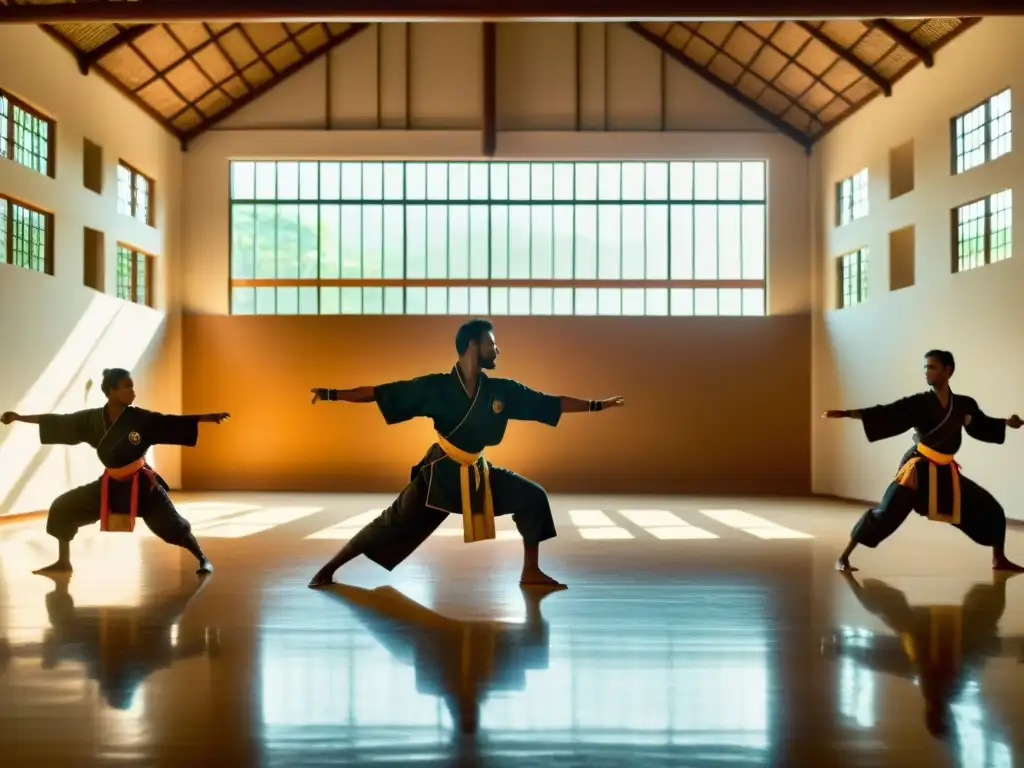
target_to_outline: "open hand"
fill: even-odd
[[[1014,414],[1006,420],[1006,425],[1013,429],[1019,429],[1024,423],[1019,415]]]
[[[18,420],[18,414],[14,412],[8,412],[3,412],[0,416],[0,424],[8,425],[17,420]]]
[[[314,405],[321,399],[320,394],[321,390],[315,388],[311,388],[312,397],[311,404]]]
[[[821,414],[821,419],[832,419],[847,418],[847,412],[842,410],[828,410]]]
[[[615,407],[622,407],[625,405],[624,398],[620,396],[606,399],[601,401],[602,405],[602,410],[604,410]]]
[[[224,421],[230,418],[230,413],[217,413],[208,415],[208,420],[213,423],[220,424]]]

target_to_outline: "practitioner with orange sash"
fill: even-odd
[[[459,360],[449,373],[430,374],[410,380],[346,390],[313,388],[313,401],[376,402],[387,424],[396,424],[417,417],[432,418],[437,437],[422,459],[411,471],[411,480],[391,506],[364,528],[313,577],[309,586],[315,588],[330,584],[337,569],[361,553],[388,570],[393,570],[435,531],[449,514],[462,514],[464,541],[475,542],[495,538],[495,516],[511,514],[524,541],[524,562],[520,584],[559,588],[565,586],[540,570],[538,559],[539,543],[557,536],[546,492],[541,486],[507,469],[490,465],[483,455],[485,447],[501,443],[509,420],[533,421],[556,427],[563,413],[600,411],[625,404],[620,396],[596,402],[544,394],[509,379],[492,378],[483,372],[495,368],[499,350],[495,343],[492,323],[478,318],[461,325],[455,338]]]
[[[22,422],[39,425],[40,442],[45,445],[86,443],[95,449],[106,470],[100,479],[62,494],[51,505],[47,520],[47,532],[59,541],[59,556],[57,561],[35,573],[71,572],[70,543],[79,528],[99,521],[104,532],[133,532],[137,518],[142,518],[153,533],[166,542],[183,547],[198,559],[198,574],[212,573],[213,568],[191,531],[191,525],[177,511],[167,493],[168,486],[146,462],[146,452],[154,445],[196,446],[199,422],[220,423],[229,417],[226,413],[184,416],[162,414],[132,407],[135,398],[134,383],[129,372],[123,369],[108,369],[103,372],[101,389],[107,398],[106,406],[72,413],[23,416],[9,411],[0,416],[0,423]]]
[[[858,543],[874,548],[896,531],[912,510],[933,520],[953,525],[977,543],[993,550],[992,566],[995,570],[1024,571],[1006,557],[1004,550],[1006,519],[1003,508],[989,492],[962,474],[954,457],[962,444],[962,431],[982,442],[1003,444],[1007,427],[1019,429],[1023,422],[1017,414],[1002,420],[984,414],[973,398],[953,394],[949,388],[949,379],[955,371],[954,357],[949,351],[931,350],[925,354],[924,367],[929,391],[909,396],[890,404],[849,411],[826,411],[822,418],[859,418],[870,443],[915,429],[914,444],[904,455],[896,476],[887,489],[879,506],[864,513],[852,531],[850,543],[836,562],[839,571],[855,571],[848,558]]]

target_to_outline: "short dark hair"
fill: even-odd
[[[113,390],[117,388],[121,381],[125,378],[130,377],[130,372],[122,368],[113,368],[103,370],[100,388],[104,395],[108,395]]]
[[[955,360],[953,354],[947,350],[932,349],[925,353],[925,358],[935,358],[944,367],[950,368],[952,372],[955,371]]]
[[[478,318],[467,321],[460,326],[455,337],[455,344],[458,355],[464,354],[468,348],[471,342],[478,341],[483,335],[492,331],[494,327],[492,322],[485,319]]]

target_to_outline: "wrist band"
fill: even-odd
[[[337,401],[337,396],[338,390],[325,388],[317,388],[316,393],[318,398],[323,401]]]
[[[602,401],[598,401],[590,400],[589,403],[589,411],[593,412],[594,411],[598,411],[602,410],[604,405]]]

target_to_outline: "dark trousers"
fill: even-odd
[[[79,528],[96,523],[100,519],[101,507],[101,479],[69,491],[57,497],[51,505],[47,520],[46,532],[61,541],[73,541]],[[191,532],[190,523],[177,512],[165,488],[160,485],[154,486],[144,477],[140,477],[138,492],[138,517],[142,518],[153,533],[166,542],[179,545],[187,539]],[[126,514],[130,508],[130,496],[131,482],[119,482],[111,480],[109,484],[109,500],[111,511]]]
[[[874,548],[896,531],[912,510],[926,516],[928,510],[929,484],[921,479],[916,490],[894,482],[889,485],[879,506],[865,512],[851,532],[851,538],[859,544]],[[989,492],[973,481],[960,475],[961,497],[961,522],[955,526],[975,542],[985,547],[1001,547],[1005,541],[1006,520],[1003,508]]]
[[[410,482],[391,505],[353,537],[351,543],[372,561],[390,571],[415,551],[441,524],[450,513],[426,506],[430,474],[423,471]],[[535,545],[557,535],[547,494],[541,486],[507,469],[491,466],[489,470],[495,516],[511,515],[526,545]]]

